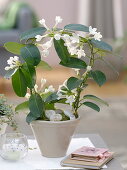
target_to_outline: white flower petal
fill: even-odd
[[[95,34],[94,37],[95,40],[101,41],[102,35],[101,36],[100,32],[99,32]]]
[[[63,19],[59,16],[56,16],[55,20],[56,24],[61,23]]]
[[[25,96],[28,100],[29,99],[31,95],[28,93],[27,92]]]
[[[92,70],[92,67],[91,66],[87,66],[86,70],[88,71],[88,72]]]
[[[60,34],[55,34],[54,37],[56,40],[60,40],[61,36]]]
[[[36,35],[35,37],[37,42],[41,41],[43,36],[39,35]]]
[[[34,88],[37,93],[38,87],[38,86],[39,85],[35,84]]]
[[[90,26],[89,28],[89,32],[92,36],[93,35],[96,33],[97,29],[98,28],[92,28],[92,26]]]

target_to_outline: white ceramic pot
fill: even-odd
[[[7,123],[4,123],[0,124],[0,135],[5,133],[7,127]],[[0,116],[0,119],[2,119],[6,120],[6,117],[2,116]]]
[[[79,117],[78,119],[72,120],[55,122],[51,121],[41,121],[37,120],[32,122],[31,125],[34,135],[37,141],[42,155],[46,157],[61,157],[65,156],[69,145],[73,134],[74,134],[75,128],[76,128],[78,123],[80,119]]]

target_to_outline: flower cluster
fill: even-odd
[[[101,41],[102,35],[101,36],[100,32],[96,32],[97,30],[97,28],[92,28],[92,26],[90,26],[89,29],[89,33],[95,37],[92,37],[96,40]]]
[[[49,87],[44,87],[46,83],[46,79],[42,78],[41,81],[41,85],[40,89],[37,88],[39,88],[37,84],[34,85],[34,91],[41,94],[46,94],[50,92],[52,93],[55,92],[55,88],[51,85],[47,86]],[[31,93],[26,93],[25,97],[28,99],[29,99],[31,95],[29,94]]]
[[[20,65],[21,67],[21,62],[19,61],[19,57],[17,56],[13,56],[15,57],[11,57],[7,60],[7,64],[10,66],[6,66],[5,69],[7,71],[11,69],[18,68]]]
[[[70,91],[67,87],[66,82],[67,84],[67,80],[65,80],[63,84],[59,86],[58,93],[57,91],[58,99],[61,99],[65,98],[66,99],[65,103],[69,104],[71,107],[72,105],[75,100],[76,95],[77,93],[76,89],[74,89]]]
[[[97,30],[97,28],[92,28],[90,25],[89,29],[89,33],[80,35],[79,33],[73,33],[67,34],[69,33],[64,33],[62,29],[58,30],[56,28],[58,24],[62,22],[62,18],[60,16],[56,16],[55,21],[55,27],[54,25],[53,30],[50,30],[48,26],[46,24],[44,19],[40,20],[39,23],[44,26],[47,30],[47,34],[43,35],[44,36],[38,35],[35,36],[38,48],[39,48],[43,57],[47,57],[49,54],[49,48],[52,46],[53,42],[53,37],[56,41],[57,40],[63,39],[65,41],[64,45],[67,47],[68,51],[72,56],[74,55],[78,57],[78,58],[85,57],[86,55],[86,54],[83,48],[84,48],[84,44],[85,43],[81,42],[81,37],[90,39],[93,38],[96,40],[100,41],[101,37],[102,39],[102,34],[101,36],[100,32],[96,32]],[[51,39],[48,40],[48,41],[42,44],[41,44],[46,37]]]

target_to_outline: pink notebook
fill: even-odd
[[[108,152],[108,149],[103,148],[99,148],[87,147],[83,146],[85,147],[82,147],[72,153],[71,155],[72,159],[74,157],[83,157],[81,156],[86,157],[91,157],[95,158],[100,157],[101,158],[104,154],[104,153]]]

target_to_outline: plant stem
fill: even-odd
[[[72,108],[73,106],[72,110],[73,109],[75,117],[77,118],[78,116],[78,111],[77,113],[78,108],[83,104],[80,104],[80,100],[81,102],[80,97],[81,93],[83,89],[82,86],[83,88],[83,86],[87,81],[89,77],[89,72],[87,71],[82,75],[84,75],[83,80],[79,87],[77,89],[77,94],[75,102],[74,101]],[[94,63],[94,58],[93,47],[90,43],[89,45],[91,52],[91,54],[89,62],[89,66],[93,67]]]

